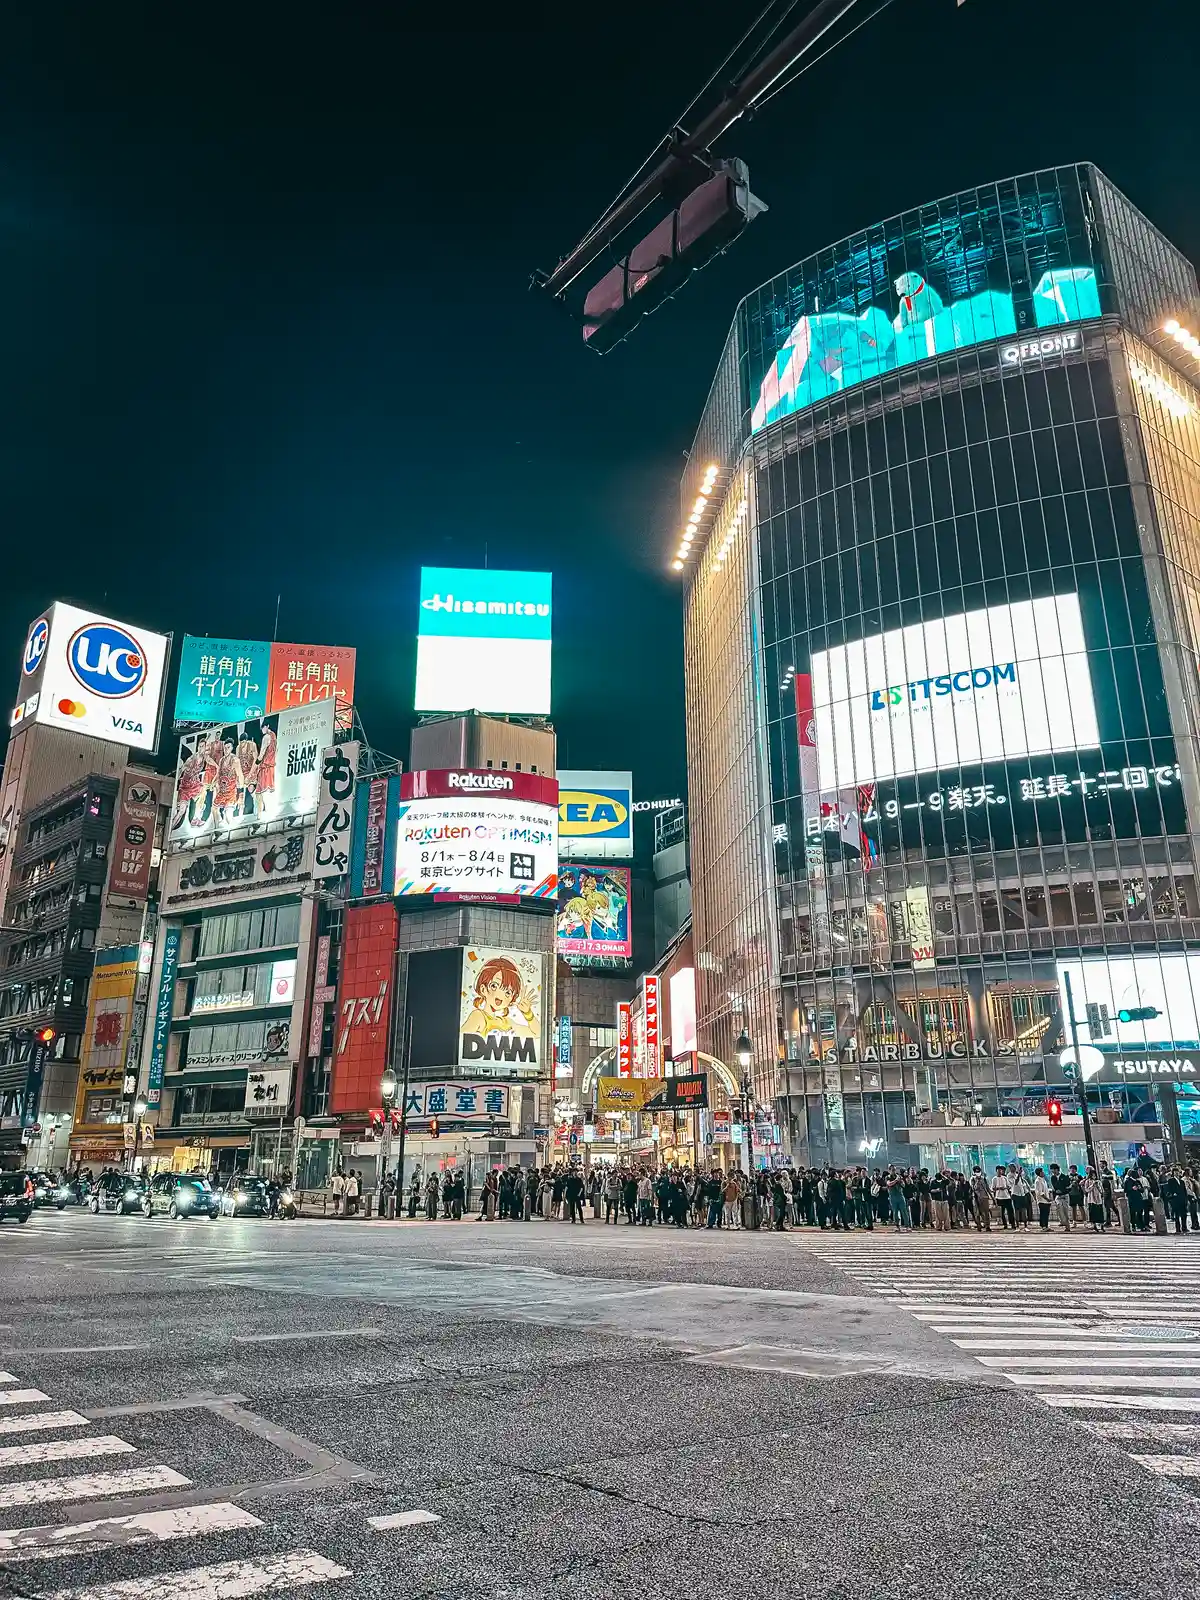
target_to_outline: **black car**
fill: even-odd
[[[147,1180],[139,1175],[111,1171],[101,1174],[93,1186],[88,1205],[92,1213],[111,1212],[123,1215],[132,1214],[141,1210],[147,1189]]]
[[[34,1188],[33,1175],[25,1170],[11,1172],[0,1172],[0,1222],[12,1218],[23,1224],[27,1222],[34,1209]]]
[[[266,1182],[258,1177],[247,1176],[231,1178],[220,1196],[220,1208],[223,1215],[237,1217],[265,1217],[271,1214],[270,1196]]]
[[[158,1174],[150,1180],[149,1187],[142,1197],[142,1211],[147,1218],[164,1213],[173,1219],[203,1216],[215,1221],[221,1214],[220,1199],[205,1176],[200,1174],[180,1175],[168,1172]]]

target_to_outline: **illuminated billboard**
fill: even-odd
[[[322,755],[332,741],[335,706],[330,698],[266,717],[204,729],[181,739],[167,840],[172,845],[208,842],[293,821],[315,813],[318,809]]]
[[[1094,748],[1100,744],[1078,596],[1072,593],[988,608],[898,629],[812,655],[812,714],[820,789],[834,791],[893,777],[982,762]]]
[[[534,715],[549,715],[551,686],[551,577],[549,573],[427,567],[421,571],[415,703],[416,711],[472,711]]]
[[[1020,333],[1013,294],[986,287],[947,301],[945,282],[939,290],[922,271],[902,271],[892,282],[887,307],[869,303],[861,312],[829,309],[802,313],[778,349],[759,386],[752,409],[752,432],[855,384],[925,359]],[[1043,272],[1031,292],[1034,323],[1038,330],[1101,315],[1097,275],[1091,266],[1067,266]],[[1000,359],[1005,366],[1021,363],[1020,344],[1006,344]]]
[[[464,948],[458,1029],[459,1065],[502,1075],[539,1075],[542,1058],[543,997],[543,959],[540,954],[502,949]]]
[[[347,730],[351,725],[356,653],[351,647],[284,643],[184,635],[174,713],[174,722],[211,724],[221,718],[243,722],[325,699],[333,699],[337,706],[337,727]]]
[[[632,774],[628,772],[571,770],[558,772],[560,853],[564,858],[587,859],[630,859],[633,854],[633,824]]]
[[[533,773],[454,769],[410,772],[401,776],[396,841],[395,894],[404,896],[427,895],[446,900],[507,901],[528,898],[555,901],[558,882],[558,786],[556,780]]]
[[[588,957],[616,957],[628,960],[632,957],[630,921],[631,868],[622,866],[575,865],[562,863],[559,872],[557,948],[560,955],[571,958],[574,965],[584,964]]]
[[[31,625],[25,642],[17,700],[10,715],[10,728],[34,721],[135,748],[151,750],[156,747],[165,674],[171,638],[57,601]]]

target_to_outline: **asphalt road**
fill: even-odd
[[[759,1597],[870,1600],[872,1596],[1175,1599],[1200,1584],[1195,1491],[1200,1481],[1146,1466],[1189,1438],[1187,1376],[1163,1392],[1182,1414],[1127,1409],[1141,1403],[1100,1387],[1097,1411],[1025,1371],[975,1349],[1056,1348],[1058,1338],[1107,1348],[1105,1285],[1142,1351],[1154,1340],[1183,1350],[1181,1371],[1200,1322],[1185,1306],[1200,1275],[1200,1240],[732,1235],[552,1223],[174,1222],[67,1212],[0,1232],[0,1593],[70,1600],[226,1600],[265,1593],[342,1597]],[[1018,1342],[975,1337],[998,1315]]]

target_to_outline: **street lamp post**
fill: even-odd
[[[1078,1031],[1078,1022],[1074,1011],[1070,972],[1064,971],[1063,976],[1068,1021],[1076,1066],[1079,1098],[1086,1150],[1086,1164],[1099,1174],[1099,1166],[1096,1158],[1088,1098],[1087,1083],[1082,1069]]]
[[[136,1171],[143,1129],[143,1120],[148,1108],[145,1100],[137,1099],[133,1106],[134,1137],[129,1168],[130,1174]]]
[[[751,1071],[752,1057],[752,1044],[744,1028],[735,1043],[735,1054],[740,1072],[740,1088],[742,1107],[743,1147],[745,1152],[749,1189],[749,1210],[748,1225],[752,1230],[759,1226],[758,1200],[754,1168],[753,1117],[754,1105]]]
[[[385,1184],[390,1162],[391,1150],[392,1114],[397,1086],[397,1081],[394,1072],[389,1068],[385,1072],[381,1081],[381,1095],[383,1115],[382,1150],[377,1179],[377,1217],[386,1216]]]

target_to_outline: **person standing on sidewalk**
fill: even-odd
[[[1002,1225],[1007,1230],[1016,1231],[1015,1209],[1010,1179],[1007,1170],[1004,1166],[998,1166],[994,1173],[991,1194],[1000,1212]]]
[[[1053,1200],[1053,1190],[1042,1169],[1038,1167],[1035,1171],[1033,1183],[1033,1201],[1037,1208],[1039,1229],[1048,1234]]]
[[[1071,1232],[1070,1181],[1057,1163],[1051,1163],[1050,1180],[1053,1197],[1053,1211],[1055,1219],[1060,1223],[1064,1232]]]

